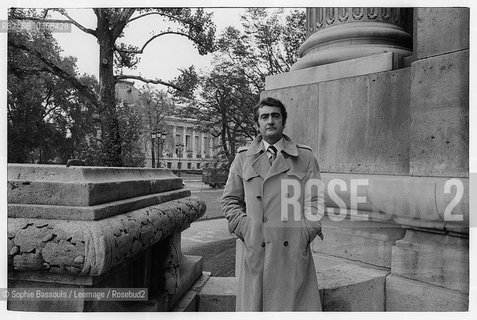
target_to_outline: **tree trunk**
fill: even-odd
[[[104,117],[102,120],[106,132],[102,132],[103,140],[102,151],[104,162],[107,166],[122,166],[122,159],[121,140],[118,117],[116,108],[115,95],[115,81],[113,67],[114,41],[109,25],[109,21],[106,17],[102,19],[98,19],[97,34],[100,49],[99,72],[99,82],[100,88],[99,101]]]

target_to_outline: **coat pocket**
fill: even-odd
[[[240,225],[240,227],[237,233],[236,233],[239,238],[247,245],[247,244],[250,234],[251,221],[249,217],[247,216],[245,216],[241,222]]]

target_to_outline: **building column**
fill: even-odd
[[[202,131],[200,135],[201,147],[201,157],[202,159],[205,155],[205,149],[204,134]]]
[[[186,127],[184,124],[183,129],[183,145],[184,145],[183,149],[183,153],[185,153],[186,149]]]
[[[172,158],[175,158],[176,156],[176,151],[175,153],[176,147],[176,143],[177,145],[178,141],[176,141],[177,128],[176,124],[173,124],[173,138],[172,142],[173,140],[172,153]]]
[[[196,154],[197,150],[196,151],[195,136],[196,132],[193,128],[192,133],[192,137],[191,141],[192,145],[193,154],[192,158],[196,158]]]
[[[408,20],[407,9],[401,8],[307,8],[307,38],[300,48],[298,53],[300,57],[290,70],[297,70],[347,60],[359,58],[386,52],[393,52],[399,57],[409,56],[412,52],[412,37]]]
[[[210,137],[209,144],[209,152],[211,159],[213,156],[213,142],[214,138],[212,137]]]

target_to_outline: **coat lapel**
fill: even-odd
[[[254,160],[252,164],[252,166],[257,173],[264,179],[265,179],[270,168],[270,164],[266,153],[262,151]]]
[[[247,153],[247,157],[251,164],[244,173],[244,178],[247,180],[252,177],[260,175],[264,180],[281,173],[290,170],[290,161],[289,157],[294,157],[298,156],[298,151],[296,146],[288,136],[283,135],[283,148],[282,152],[278,154],[276,159],[271,167],[269,161],[268,157],[265,151],[261,136],[259,135],[251,144]]]
[[[247,160],[251,165],[247,166],[244,173],[244,177],[247,181],[250,177],[261,176],[264,180],[270,167],[270,165],[266,153],[264,152],[264,148],[261,136],[258,136],[252,143],[249,148],[247,152]]]
[[[291,140],[287,135],[283,135],[283,150],[278,154],[276,159],[273,163],[270,169],[267,174],[266,179],[267,179],[273,176],[281,173],[290,170],[290,161],[289,157],[294,157],[298,156],[298,152],[295,144]]]
[[[266,176],[265,179],[268,179],[273,176],[278,174],[289,170],[290,166],[288,162],[284,157],[285,156],[282,153],[278,154],[276,159],[268,171]],[[268,163],[268,159],[267,157],[267,161]]]

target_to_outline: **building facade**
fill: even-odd
[[[209,133],[197,130],[197,123],[196,119],[175,117],[165,117],[164,122],[165,125],[163,130],[166,134],[163,138],[158,136],[154,142],[158,148],[159,159],[155,161],[159,161],[160,167],[170,168],[176,170],[194,170],[192,171],[202,170],[205,164],[211,161],[218,153],[217,140]]]
[[[144,135],[140,142],[143,146],[146,157],[145,167],[167,168],[178,170],[199,171],[219,153],[218,140],[209,133],[197,130],[198,124],[196,120],[191,118],[172,116],[165,116],[161,123],[161,131],[153,132],[149,129],[144,131]],[[120,81],[116,86],[116,95],[117,99],[129,105],[140,107],[141,101],[141,94],[132,81]]]

